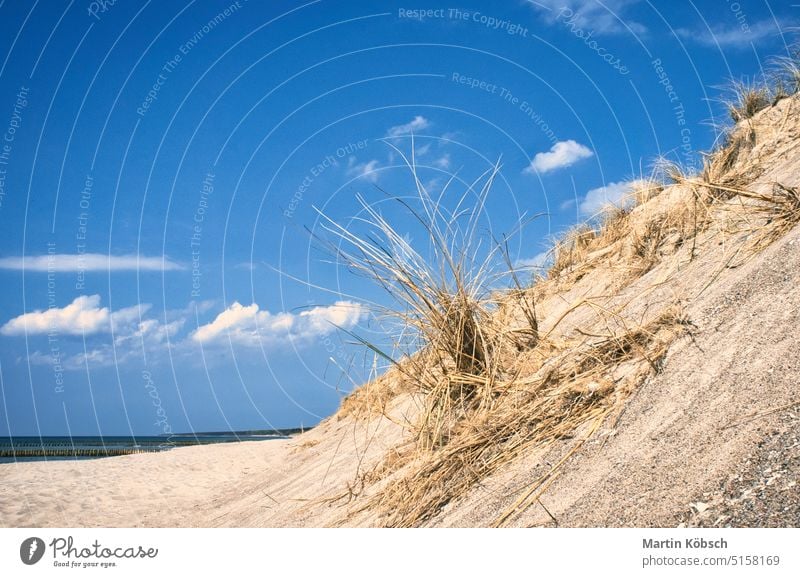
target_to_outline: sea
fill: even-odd
[[[17,462],[93,459],[148,452],[159,452],[187,446],[248,441],[263,441],[287,438],[300,432],[300,429],[281,429],[279,430],[223,432],[183,433],[166,436],[11,436],[0,437],[0,465]]]

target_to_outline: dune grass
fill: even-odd
[[[445,211],[441,196],[432,198],[417,176],[413,156],[406,160],[415,181],[414,201],[396,199],[426,232],[431,253],[422,255],[407,242],[395,225],[361,199],[367,234],[347,230],[325,216],[326,227],[336,240],[340,259],[390,293],[396,306],[384,312],[400,320],[401,334],[415,334],[415,346],[398,358],[363,340],[365,346],[392,364],[392,370],[348,399],[342,408],[351,411],[371,402],[374,410],[386,411],[398,386],[420,405],[409,442],[393,448],[376,467],[361,474],[358,486],[372,488],[349,514],[377,514],[382,525],[418,527],[511,461],[559,446],[562,458],[548,467],[498,515],[495,525],[505,524],[540,497],[572,454],[612,416],[620,413],[630,395],[648,378],[659,371],[670,345],[692,325],[682,313],[678,297],[646,305],[647,315],[627,312],[627,301],[610,308],[605,300],[581,299],[541,330],[542,317],[535,294],[561,294],[601,266],[618,281],[612,291],[642,278],[668,256],[694,260],[700,238],[708,245],[714,227],[734,226],[737,232],[747,232],[751,250],[760,251],[800,222],[800,195],[797,189],[775,182],[769,190],[751,189],[752,174],[740,169],[756,138],[749,120],[763,107],[763,93],[742,94],[735,113],[742,118],[718,149],[706,157],[702,173],[689,175],[674,163],[661,166],[662,183],[652,178],[631,183],[631,202],[608,208],[592,222],[580,224],[555,241],[548,274],[533,286],[522,286],[513,271],[505,245],[482,237],[477,224],[499,167],[487,171],[468,187],[455,206],[470,209]],[[497,279],[508,279],[508,290],[497,293]],[[641,281],[633,291],[650,291]]]
[[[728,90],[730,96],[724,100],[731,120],[735,123],[752,118],[757,113],[773,104],[773,88],[765,83],[752,83],[739,80],[734,80],[731,84]]]
[[[349,230],[324,215],[326,229],[334,237],[338,257],[353,270],[367,277],[390,294],[396,307],[381,312],[400,320],[396,343],[411,332],[416,346],[398,358],[359,338],[374,354],[390,362],[393,370],[346,401],[342,409],[351,414],[367,402],[372,410],[386,411],[388,381],[402,381],[420,407],[409,445],[395,449],[376,469],[366,472],[358,486],[380,483],[382,487],[363,507],[381,512],[384,525],[413,526],[431,518],[439,509],[530,447],[543,448],[557,440],[571,438],[582,426],[606,418],[646,375],[653,372],[683,323],[672,307],[647,322],[637,322],[587,301],[574,308],[595,308],[607,329],[603,334],[579,333],[576,337],[556,336],[551,326],[545,338],[540,333],[534,290],[519,283],[504,243],[492,242],[479,233],[479,216],[499,167],[495,166],[470,185],[455,205],[474,207],[461,213],[445,210],[441,197],[433,198],[418,178],[413,156],[406,161],[416,183],[412,199],[395,199],[426,232],[430,254],[417,252],[393,223],[361,198],[364,217],[360,222],[363,231]],[[607,246],[621,241],[629,231],[627,208],[607,212],[598,231],[587,227],[575,233],[557,254],[554,268],[569,267],[585,258],[585,250],[600,239]],[[507,279],[508,289],[497,293],[497,279]],[[612,367],[623,368],[612,378]]]
[[[324,215],[325,227],[335,240],[336,254],[350,269],[370,279],[391,296],[394,306],[378,311],[399,321],[395,343],[400,344],[405,335],[411,335],[411,345],[400,352],[402,358],[356,336],[367,347],[389,363],[425,397],[425,408],[415,431],[417,442],[427,448],[445,444],[461,410],[486,397],[501,373],[499,354],[502,339],[510,339],[509,333],[495,326],[491,312],[495,305],[493,290],[502,279],[508,279],[512,287],[522,288],[511,266],[505,243],[496,242],[481,232],[481,214],[499,166],[491,167],[471,183],[457,200],[452,210],[447,210],[443,202],[455,178],[451,178],[436,199],[430,194],[418,176],[414,156],[395,148],[396,153],[406,162],[414,181],[414,193],[408,198],[393,198],[405,214],[424,230],[429,251],[424,255],[412,245],[397,227],[360,196],[364,216],[360,221],[366,232],[353,232]],[[527,323],[525,330],[514,332],[513,339],[516,345],[535,346],[538,335],[535,302],[519,298]]]

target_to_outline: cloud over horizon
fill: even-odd
[[[0,334],[7,336],[31,336],[53,334],[79,336],[83,335],[87,336],[114,332],[116,342],[131,335],[148,333],[155,334],[160,322],[153,320],[142,320],[142,317],[151,309],[151,304],[140,304],[123,308],[113,312],[107,307],[101,307],[101,296],[96,294],[79,296],[63,307],[52,306],[47,309],[38,309],[18,316],[6,322],[0,329]]]
[[[0,334],[9,337],[32,337],[45,335],[106,338],[76,354],[59,354],[58,362],[67,370],[77,370],[88,366],[109,366],[126,362],[144,352],[157,356],[166,349],[179,351],[186,356],[192,354],[192,345],[215,346],[230,341],[245,347],[255,347],[264,344],[278,344],[288,338],[308,341],[314,338],[330,334],[340,328],[351,328],[368,315],[363,305],[349,301],[338,301],[328,306],[318,306],[296,313],[271,313],[254,303],[246,307],[235,301],[211,321],[186,334],[183,330],[192,314],[191,305],[185,309],[164,311],[161,319],[145,317],[152,308],[151,304],[138,304],[113,311],[101,305],[101,295],[81,295],[65,306],[32,311],[13,318],[0,327]],[[48,352],[33,351],[28,354],[28,362],[35,364],[47,364],[54,361]],[[209,301],[194,304],[198,312],[204,312],[212,305]]]
[[[589,148],[573,140],[555,142],[548,152],[541,152],[536,154],[531,161],[530,165],[522,171],[528,175],[535,172],[544,173],[570,166],[583,159],[592,157],[594,154]]]

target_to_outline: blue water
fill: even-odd
[[[261,431],[184,434],[168,436],[81,436],[77,437],[59,436],[47,436],[43,437],[27,436],[0,437],[0,464],[18,462],[62,460],[80,460],[92,458],[106,458],[135,451],[156,452],[186,446],[245,441],[258,441],[285,438],[297,430],[279,430],[275,431]],[[109,456],[98,453],[113,453]]]

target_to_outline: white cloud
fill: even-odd
[[[622,207],[626,202],[628,194],[638,181],[628,182],[613,182],[601,187],[589,190],[586,195],[579,204],[579,211],[582,216],[593,216],[598,214],[604,206],[611,205]]]
[[[59,254],[0,258],[0,269],[22,270],[34,272],[73,272],[84,271],[88,272],[99,271],[103,272],[114,271],[161,271],[184,270],[184,266],[165,257],[149,257],[133,255],[115,256],[96,253],[86,253],[82,254]]]
[[[750,47],[751,43],[755,44],[763,40],[780,38],[781,31],[790,29],[793,24],[779,22],[776,26],[776,22],[770,19],[764,19],[751,24],[722,25],[712,26],[710,34],[707,29],[700,30],[682,28],[677,30],[677,34],[683,38],[709,47],[736,48],[742,49]]]
[[[417,133],[429,127],[430,123],[428,119],[420,115],[417,115],[408,123],[391,127],[387,132],[388,137],[393,138],[403,136],[408,134]]]
[[[69,355],[58,353],[58,358],[54,360],[51,354],[44,354],[34,350],[27,359],[34,364],[43,364],[58,362],[67,370],[83,369],[88,363],[94,366],[112,366],[115,362],[121,364],[134,357],[142,348],[155,354],[164,350],[167,340],[176,336],[185,325],[186,311],[168,311],[168,319],[163,323],[156,319],[144,317],[151,308],[151,304],[141,304],[123,308],[113,312],[107,307],[100,307],[101,297],[97,295],[81,296],[62,308],[53,307],[46,310],[38,310],[21,315],[9,321],[0,328],[0,333],[7,336],[32,336],[49,334],[79,336],[107,335],[113,331],[113,343],[109,340],[77,354]],[[205,307],[205,303],[198,303],[198,307]]]
[[[140,304],[120,309],[111,313],[111,326],[115,332],[124,331],[137,323],[151,308],[151,304]],[[95,295],[98,299],[100,296]]]
[[[245,306],[235,302],[217,316],[212,322],[201,326],[190,335],[193,341],[204,344],[225,343],[229,337],[235,343],[246,346],[256,346],[265,340],[290,337],[298,339],[307,339],[333,332],[337,327],[350,328],[366,315],[365,308],[357,303],[347,301],[339,301],[332,305],[316,307],[296,314],[288,313],[279,313],[275,314],[260,309],[257,303]]]
[[[549,152],[541,152],[536,154],[528,167],[525,168],[523,172],[528,173],[532,173],[536,172],[543,173],[570,166],[583,159],[588,158],[593,156],[593,152],[585,146],[580,144],[573,140],[556,142],[551,148]]]
[[[44,334],[51,332],[74,335],[92,334],[109,331],[111,324],[111,315],[109,309],[100,307],[100,295],[77,297],[73,302],[62,308],[53,307],[46,310],[36,310],[19,316],[10,320],[0,328],[0,333],[7,336],[31,335]]]
[[[559,204],[559,209],[563,211],[568,209],[572,207],[572,206],[576,204],[576,200],[573,198],[564,201]]]
[[[636,4],[639,0],[579,0],[528,0],[529,4],[540,13],[545,20],[552,24],[557,22],[561,25],[575,26],[587,31],[592,31],[602,34],[617,34],[632,31],[636,34],[643,34],[647,32],[647,28],[643,24],[625,18],[623,13],[630,6]]]
[[[436,192],[440,192],[444,181],[442,178],[436,177],[428,180],[423,183],[424,189],[430,194]],[[403,239],[410,235],[407,233],[403,235]],[[408,244],[411,244],[410,240],[408,240]]]
[[[233,267],[238,270],[244,270],[252,272],[257,270],[259,267],[258,263],[256,263],[252,262],[244,262],[238,263]]]
[[[145,347],[149,348],[162,345],[173,339],[183,327],[186,319],[182,318],[169,322],[163,323],[156,319],[151,318],[147,319],[142,319],[120,328],[119,332],[115,327],[115,335],[114,344],[118,347],[124,347],[129,344],[132,347],[141,347],[143,343]]]
[[[7,336],[56,334],[62,336],[93,336],[92,347],[77,353],[68,353],[71,347],[63,346],[56,359],[48,352],[32,351],[26,361],[37,365],[58,362],[65,370],[78,370],[90,366],[108,366],[125,363],[140,356],[144,352],[155,357],[172,350],[188,357],[196,352],[192,343],[210,345],[227,342],[229,336],[237,344],[251,347],[264,343],[276,346],[288,338],[307,341],[333,332],[339,327],[350,328],[366,316],[365,307],[349,301],[340,301],[328,306],[315,307],[296,313],[270,313],[254,303],[247,307],[235,302],[210,322],[187,334],[185,328],[187,320],[200,313],[205,312],[212,303],[208,301],[193,303],[185,309],[164,311],[161,319],[146,316],[151,310],[151,305],[143,304],[122,308],[113,312],[107,307],[101,307],[100,295],[80,296],[64,307],[33,311],[14,318],[0,328],[0,333]]]
[[[445,170],[449,168],[451,164],[451,158],[449,153],[445,153],[444,155],[433,161],[433,165],[437,167]]]
[[[377,182],[379,176],[378,167],[380,163],[378,160],[373,160],[363,163],[357,163],[355,157],[350,157],[348,163],[347,174],[352,177],[357,178],[361,178],[370,182]]]
[[[64,370],[74,371],[79,370],[85,370],[87,364],[93,367],[104,366],[113,366],[114,362],[113,350],[109,347],[104,347],[92,350],[70,355],[55,354],[35,351],[27,357],[28,364],[37,365],[47,365],[51,366],[57,364]],[[117,363],[122,363],[121,359],[118,356]]]
[[[539,269],[547,267],[551,256],[549,251],[543,251],[530,258],[524,259],[519,259],[515,264],[515,268],[520,269]]]

